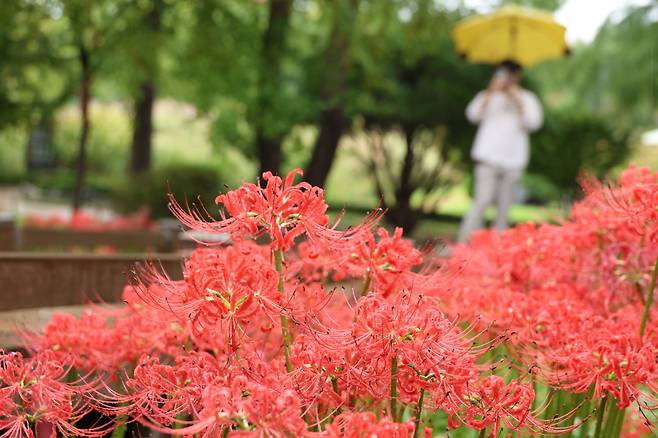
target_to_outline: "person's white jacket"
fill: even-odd
[[[517,96],[521,111],[508,93],[494,90],[486,103],[486,91],[479,92],[469,104],[466,110],[468,120],[479,125],[471,152],[472,158],[476,161],[511,170],[521,170],[526,168],[529,160],[529,133],[542,127],[543,119],[543,111],[539,100],[534,93],[524,89],[519,89]]]

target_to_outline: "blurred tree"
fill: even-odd
[[[599,31],[594,41],[590,45],[577,44],[569,58],[539,66],[532,72],[551,106],[584,108],[592,112],[603,115],[615,126],[625,129],[640,129],[653,126],[658,122],[657,90],[658,86],[658,6],[654,3],[650,5],[628,8],[623,15],[610,18]]]
[[[282,163],[281,144],[286,131],[278,127],[272,120],[272,116],[277,110],[277,97],[279,93],[281,68],[285,52],[292,6],[292,0],[269,0],[267,24],[265,31],[262,37],[260,59],[258,65],[257,98],[252,113],[255,135],[255,139],[260,165],[259,175],[266,171],[278,173]]]
[[[167,79],[167,89],[174,96],[193,102],[199,110],[210,115],[214,122],[212,132],[213,143],[219,147],[227,145],[239,148],[249,156],[259,159],[261,171],[269,170],[278,171],[282,161],[282,142],[293,126],[308,117],[304,112],[305,104],[300,102],[303,85],[303,72],[298,65],[306,54],[289,50],[291,21],[296,13],[303,15],[306,2],[299,3],[303,12],[295,11],[291,0],[274,0],[266,2],[246,2],[238,0],[201,0],[181,6],[181,15],[186,24],[176,29],[176,41],[171,60],[165,62],[167,70],[176,77]]]
[[[2,55],[0,62],[0,127],[8,124],[20,122],[36,123],[44,111],[59,104],[68,97],[71,90],[67,83],[72,71],[64,61],[71,59],[71,53],[61,49],[59,45],[63,36],[62,28],[53,19],[53,14],[57,14],[56,8],[29,1],[14,1],[5,3],[0,10],[0,51]]]
[[[389,209],[388,218],[393,224],[412,229],[424,213],[434,211],[441,192],[453,184],[457,175],[454,167],[467,158],[474,129],[464,118],[464,109],[467,103],[488,80],[489,67],[468,65],[455,54],[450,37],[450,28],[460,17],[459,12],[444,9],[431,0],[409,0],[386,4],[372,3],[368,5],[369,13],[361,16],[358,52],[351,87],[353,94],[350,111],[363,117],[370,140],[369,168],[374,179],[384,206]],[[388,135],[397,132],[399,136]]]
[[[87,146],[90,128],[89,107],[93,82],[101,63],[110,50],[121,38],[122,23],[123,14],[127,9],[120,2],[108,0],[96,0],[92,2],[85,0],[52,0],[52,4],[66,24],[69,37],[69,43],[77,54],[79,75],[79,108],[81,121],[75,183],[72,202],[74,211],[81,207],[87,163]]]
[[[628,145],[628,134],[621,132],[616,132],[603,117],[587,111],[567,110],[553,110],[546,113],[544,129],[532,139],[532,149],[531,160],[528,171],[534,174],[543,176],[555,186],[564,199],[572,199],[579,189],[578,180],[582,173],[603,179],[608,171],[625,160],[630,152]]]
[[[331,15],[331,29],[328,42],[315,68],[310,68],[309,72],[322,82],[319,88],[319,98],[323,106],[319,118],[319,131],[310,160],[306,167],[306,179],[310,184],[323,187],[331,168],[339,142],[349,122],[345,109],[349,71],[351,67],[351,50],[352,38],[359,4],[359,0],[335,0],[325,7]]]
[[[162,17],[167,3],[163,0],[153,0],[146,2],[136,2],[135,7],[138,8],[136,22],[134,27],[135,31],[132,37],[138,40],[135,45],[126,45],[131,50],[132,58],[139,84],[135,93],[133,131],[131,146],[131,156],[129,169],[133,174],[150,169],[152,159],[153,117],[154,102],[156,98],[157,80],[159,65],[159,53],[162,36]]]
[[[510,4],[514,4],[522,6],[534,8],[541,9],[549,11],[554,11],[558,9],[564,4],[565,0],[502,0],[501,3],[503,5]]]
[[[54,151],[52,147],[53,114],[70,96],[74,89],[73,72],[70,61],[72,54],[61,45],[64,34],[62,26],[53,19],[57,12],[53,5],[24,1],[16,1],[5,4],[0,10],[0,51],[3,55],[0,61],[0,129],[11,124],[25,126],[30,133],[26,149],[27,169],[39,168],[54,164]]]

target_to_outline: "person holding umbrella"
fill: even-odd
[[[562,56],[568,52],[565,37],[566,29],[545,12],[513,6],[507,6],[490,15],[469,17],[458,24],[452,33],[457,51],[470,62],[498,65],[488,88],[475,96],[466,109],[466,116],[470,121],[479,125],[470,155],[475,162],[474,185],[474,201],[468,213],[463,218],[458,237],[459,242],[468,241],[472,232],[483,227],[485,210],[497,198],[497,214],[494,224],[496,229],[502,230],[508,227],[508,211],[513,203],[517,186],[529,161],[529,134],[541,128],[543,121],[543,111],[539,100],[535,94],[521,87],[522,67],[536,64],[545,60]]]
[[[497,211],[495,221],[495,229],[502,230],[508,227],[508,211],[513,203],[517,185],[529,160],[529,133],[537,130],[542,126],[543,112],[539,99],[531,91],[521,88],[520,83],[522,70],[520,65],[513,61],[503,61],[496,71],[487,89],[477,94],[466,109],[466,116],[471,122],[479,125],[470,155],[475,162],[474,181],[474,201],[469,211],[463,218],[458,237],[459,242],[467,241],[473,231],[483,227],[485,209],[497,198]]]

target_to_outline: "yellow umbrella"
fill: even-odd
[[[569,52],[565,39],[566,28],[554,20],[550,13],[516,6],[507,6],[490,15],[470,17],[459,22],[453,30],[453,39],[456,45],[456,50],[468,60],[475,63],[497,64],[505,60],[513,60],[525,67],[530,66],[549,59],[558,58]]]

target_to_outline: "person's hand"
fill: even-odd
[[[502,91],[506,88],[507,84],[507,81],[503,78],[497,75],[494,75],[491,80],[488,87],[487,91],[491,92],[498,91]]]
[[[503,91],[504,91],[514,98],[518,98],[518,97],[520,93],[520,88],[518,84],[516,83],[511,82],[506,84]]]
[[[523,107],[521,101],[520,92],[520,88],[518,84],[514,83],[509,83],[503,91],[507,94],[518,111],[519,113],[523,114]]]

